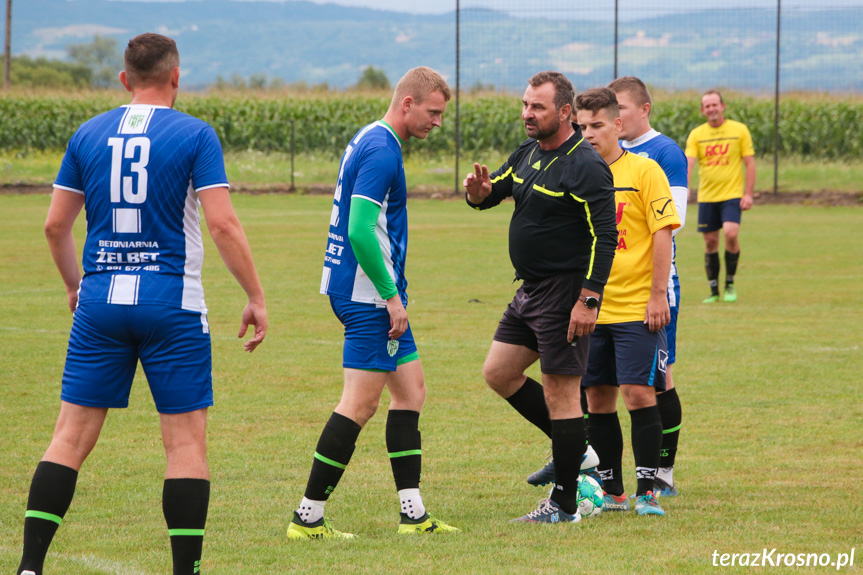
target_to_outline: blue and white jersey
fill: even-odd
[[[652,159],[658,163],[668,178],[677,211],[682,225],[672,232],[676,235],[684,226],[688,197],[687,162],[685,154],[678,144],[668,137],[652,129],[641,136],[631,141],[621,141],[622,147],[638,155]]]
[[[83,252],[84,275],[79,291],[79,303],[94,302],[126,305],[159,304],[206,313],[201,276],[203,248],[200,224],[198,192],[211,188],[228,186],[220,143],[213,129],[205,122],[163,106],[127,105],[100,115],[83,124],[71,138],[54,187],[85,195],[87,234]]]
[[[361,198],[381,206],[381,212],[376,224],[376,233],[387,270],[394,282],[403,304],[407,305],[405,266],[408,237],[406,200],[407,194],[400,137],[382,120],[363,127],[349,143],[342,157],[331,217],[320,293],[357,302],[371,303],[384,308],[385,302],[368,276],[358,264],[348,237],[348,220],[353,198]]]

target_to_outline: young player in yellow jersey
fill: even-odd
[[[737,298],[734,282],[740,249],[738,237],[742,211],[752,208],[755,180],[754,149],[749,129],[744,124],[724,118],[725,104],[719,91],[711,90],[702,95],[701,111],[708,121],[694,129],[688,137],[685,152],[688,164],[688,182],[697,161],[699,168],[698,202],[699,206],[698,231],[703,233],[705,241],[705,267],[712,294],[703,303],[714,303],[719,301],[718,277],[720,272],[719,247],[719,230],[722,229],[725,240],[726,277],[724,298],[725,302],[734,302]],[[745,183],[742,172],[741,166],[745,166]]]
[[[598,469],[606,494],[603,509],[624,511],[629,509],[621,474],[623,441],[616,409],[619,388],[632,421],[632,442],[637,478],[635,511],[640,515],[665,515],[654,495],[654,483],[659,465],[662,436],[662,423],[656,400],[656,390],[663,390],[666,355],[664,326],[671,320],[666,291],[672,255],[672,230],[681,226],[667,178],[658,163],[621,149],[618,141],[622,128],[615,92],[608,88],[596,88],[583,93],[576,98],[577,122],[584,136],[609,165],[614,181],[618,234],[618,246],[591,341],[587,372],[582,381],[588,400],[588,436],[600,459]]]

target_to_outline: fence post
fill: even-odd
[[[460,0],[456,0],[456,20],[455,73],[456,77],[455,86],[455,132],[454,136],[455,160],[454,173],[455,171],[454,192],[456,195],[459,190],[459,180],[460,132]]]
[[[778,157],[779,135],[779,110],[780,88],[780,50],[781,44],[780,40],[781,20],[781,0],[777,0],[777,29],[776,52],[775,98],[774,119],[774,181],[773,190],[774,194],[778,194]]]
[[[619,0],[615,0],[614,11],[614,53],[613,80],[618,79],[618,46],[619,38],[618,40],[619,29],[618,8]]]
[[[295,149],[295,119],[292,118],[290,122],[291,128],[290,148],[291,166],[291,180],[290,191],[295,191],[294,173],[295,171],[294,167]]]

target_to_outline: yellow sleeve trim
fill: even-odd
[[[591,279],[592,272],[595,259],[596,251],[597,238],[592,221],[588,203],[584,200],[572,194],[570,194],[575,200],[583,204],[585,209],[586,217],[592,239],[591,250],[591,254],[588,268],[585,279]]]
[[[506,172],[491,180],[492,185],[493,184],[497,182],[507,178],[512,172],[512,167],[510,167]]]

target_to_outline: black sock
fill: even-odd
[[[581,464],[586,447],[586,437],[585,422],[583,417],[551,421],[552,431],[552,449],[555,466],[555,484],[550,497],[565,513],[574,514],[578,507],[577,499],[578,491],[578,478]]]
[[[506,399],[515,410],[537,427],[550,438],[552,434],[552,427],[542,385],[536,381],[528,377],[522,387],[512,395]]]
[[[418,488],[421,478],[421,434],[418,427],[419,412],[408,410],[389,410],[386,425],[386,444],[397,490]]]
[[[622,472],[622,462],[623,442],[622,433],[617,412],[608,414],[598,413],[590,413],[587,423],[587,431],[590,444],[595,450],[600,460],[597,471],[603,481],[603,488],[605,492],[614,495],[622,495],[624,491]]]
[[[210,482],[204,479],[188,478],[174,478],[164,480],[162,503],[164,516],[167,524],[171,543],[173,562],[173,575],[195,575],[200,572],[202,548],[210,494]]]
[[[41,574],[45,557],[54,535],[70,505],[74,495],[78,472],[72,468],[48,461],[41,461],[35,470],[31,483],[24,523],[24,540],[22,558],[17,574],[27,570]]]
[[[354,451],[356,441],[361,430],[361,426],[352,420],[333,411],[322,432],[317,445],[308,483],[305,492],[305,497],[311,500],[325,501],[336,487],[344,472]]]
[[[740,254],[740,252],[732,253],[726,250],[725,253],[726,275],[726,279],[725,283],[726,287],[734,283],[735,276]]]
[[[655,490],[655,479],[659,464],[662,439],[662,423],[658,406],[653,406],[637,409],[630,412],[632,424],[631,431],[631,438],[636,469],[637,483],[636,495],[642,495]]]
[[[720,271],[720,261],[718,252],[713,253],[705,253],[705,268],[712,295],[719,295],[718,282]]]
[[[680,403],[676,388],[673,388],[657,395],[657,405],[659,409],[663,429],[662,444],[659,467],[662,468],[669,468],[674,466],[682,418],[682,412]]]
[[[588,403],[587,399],[586,388],[582,387],[581,388],[580,403],[583,415],[586,420],[588,416]]]

